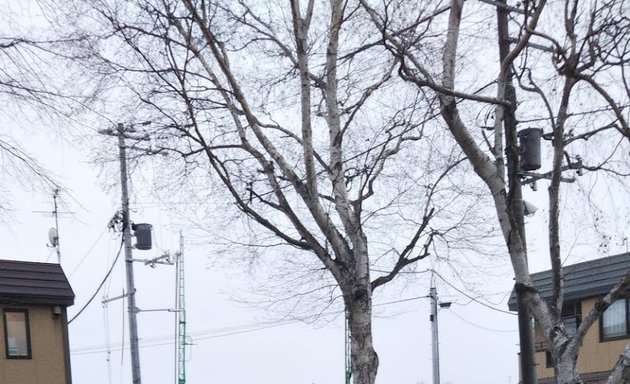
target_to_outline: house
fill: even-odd
[[[583,315],[588,314],[598,299],[604,296],[630,269],[630,253],[617,255],[571,265],[564,267],[564,299],[562,315],[566,330],[575,332]],[[585,384],[596,384],[605,383],[610,371],[616,363],[624,349],[630,342],[630,315],[629,298],[615,301],[592,326],[584,337],[578,356],[578,368]],[[537,375],[539,384],[555,384],[553,362],[549,353],[540,327],[536,324],[535,329],[535,355],[537,366]],[[550,299],[553,291],[551,270],[532,274],[532,279],[543,298]],[[509,310],[517,311],[516,299],[513,293],[508,303]]]
[[[0,338],[2,345],[0,355],[0,384],[71,384],[70,361],[67,318],[66,308],[74,304],[74,294],[60,265],[55,264],[0,260],[0,314],[2,318],[0,329]]]

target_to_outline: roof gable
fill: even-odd
[[[59,264],[30,262],[6,260],[0,260],[0,303],[35,304],[44,304],[68,306],[73,305],[75,296],[69,283],[60,265]]]
[[[614,286],[630,269],[630,253],[624,253],[622,254],[600,258],[563,267],[564,291],[564,301],[566,302],[591,297],[604,295],[610,291]],[[552,275],[552,270],[542,271],[531,275],[533,283],[545,300],[550,300],[553,294]],[[516,310],[516,301],[515,292],[513,291],[508,302],[509,310]]]

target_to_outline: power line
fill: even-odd
[[[473,297],[459,289],[450,283],[436,271],[432,269],[427,269],[420,271],[402,271],[398,274],[422,274],[430,272],[434,273],[449,286],[454,289],[465,297],[469,299],[490,309],[504,313],[512,315],[516,315],[518,314],[508,311],[502,310],[491,305],[482,302],[477,298]],[[498,293],[487,294],[490,295],[504,295],[502,296],[510,295],[503,292],[496,292]],[[372,269],[372,271],[380,272],[385,273],[389,273],[388,271],[376,269]],[[416,299],[423,298],[429,296],[422,296],[411,299]],[[456,297],[458,296],[447,295],[444,297]],[[381,306],[388,303],[382,303]],[[493,303],[490,301],[491,304],[498,305]]]
[[[109,226],[104,226],[103,230],[95,241],[92,245],[87,251],[81,259],[69,274],[68,276],[71,277],[79,268],[91,253],[102,238],[104,234],[108,227]]]
[[[259,325],[253,324],[248,324],[226,328],[219,328],[196,331],[189,333],[196,340],[203,340],[219,338],[260,331],[264,330],[302,322],[310,317],[303,317],[298,319],[284,320]],[[159,336],[152,338],[145,338],[144,343],[140,348],[148,348],[172,344],[172,336]],[[101,345],[90,347],[75,348],[71,355],[79,355],[99,353],[105,351]],[[383,306],[419,300],[427,298],[427,294],[422,296],[415,296],[397,300],[373,304],[373,307]],[[501,312],[506,312],[488,305],[479,301],[464,293],[457,288],[452,287],[468,298],[491,309]],[[317,317],[334,316],[343,313],[343,310],[322,313],[311,317]],[[129,348],[123,347],[118,346],[109,350],[113,351],[118,351]],[[512,332],[510,331],[503,331],[491,330],[499,332]],[[476,326],[475,324],[468,322],[471,325]],[[506,313],[512,314],[510,311]]]
[[[298,320],[284,320],[259,326],[255,326],[252,328],[246,328],[229,332],[225,332],[217,334],[203,334],[194,338],[194,340],[203,340],[220,338],[242,334],[250,333],[284,326],[301,322]],[[168,345],[172,345],[172,336],[162,336],[150,339],[141,345],[140,348],[147,348]],[[95,347],[89,347],[82,349],[74,350],[77,352],[71,352],[72,355],[79,355],[99,353],[105,351],[102,346],[97,346]],[[118,346],[119,347],[109,349],[111,351],[119,351],[128,349],[128,347]],[[251,325],[246,325],[243,327],[251,327]],[[212,330],[208,330],[204,332],[212,332]]]
[[[225,328],[203,330],[191,333],[192,336],[197,335],[194,340],[203,340],[219,338],[254,332],[283,326],[302,322],[308,318],[304,318],[274,322],[263,325],[246,325],[231,327],[234,331],[212,334],[217,331],[225,330]],[[450,283],[438,273],[434,273],[449,286],[470,300],[475,302],[495,311],[506,314],[515,315],[514,313],[496,308],[482,302],[466,293]],[[146,339],[144,344],[139,347],[143,348],[148,348],[172,344],[171,336],[164,336],[154,338]],[[374,307],[396,304],[428,298],[427,294],[422,296],[417,296],[391,301],[373,304]],[[99,353],[104,351],[103,346],[98,346],[80,348],[71,354],[73,355],[79,355]],[[514,332],[510,330],[497,330],[483,327],[473,323],[461,317],[453,312],[456,317],[473,326],[490,331],[497,332]],[[338,311],[332,311],[316,315],[317,317],[338,315],[343,313],[343,309]],[[118,351],[129,348],[119,346],[109,351]],[[120,254],[120,249],[113,263],[115,264]],[[164,340],[170,340],[165,342]]]
[[[302,320],[285,320],[259,325],[254,324],[230,327],[235,330],[227,332],[215,333],[217,331],[225,330],[225,328],[203,330],[191,333],[194,337],[195,341],[215,339],[220,338],[256,332],[269,329],[281,327],[302,322],[303,321]],[[152,348],[172,344],[172,336],[160,336],[158,337],[145,339],[139,348]],[[100,345],[92,347],[77,348],[71,355],[85,355],[99,353],[107,351]],[[503,333],[516,332],[516,330],[498,330],[485,327],[478,325],[467,320],[451,310],[456,317],[468,324],[488,331]],[[375,304],[373,306],[381,306],[402,303],[426,298],[429,296],[426,295]],[[108,349],[110,351],[116,351],[127,350],[128,348],[119,344],[117,347]],[[337,315],[344,311],[331,311],[317,316]]]
[[[500,309],[487,304],[468,294],[458,288],[449,282],[436,271],[434,271],[435,275],[436,275],[446,284],[471,300],[477,303],[490,309],[498,312],[515,316],[519,315],[516,313]]]
[[[395,304],[417,300],[426,298],[430,297],[427,295],[423,295],[425,296],[419,296],[402,299],[388,302],[379,303],[373,304],[373,307]]]
[[[123,248],[123,242],[121,238],[120,247],[114,260],[110,268],[96,290],[84,306],[80,309],[78,313],[73,316],[68,322],[68,324],[72,323],[91,303],[94,299],[107,280],[111,274],[120,256],[121,252]]]
[[[260,324],[249,324],[238,326],[209,329],[189,333],[196,340],[202,340],[219,338],[260,331],[303,322],[309,318],[307,317],[297,319],[283,320]],[[160,336],[152,338],[145,338],[141,348],[147,348],[172,344],[172,336]],[[106,351],[101,344],[93,347],[84,347],[75,349],[71,354],[75,355],[92,354]],[[398,300],[373,304],[374,307],[389,305],[412,301],[427,298],[427,295],[421,296],[411,297]],[[339,311],[333,311],[311,316],[311,317],[334,316],[343,313],[343,309]],[[118,343],[118,347],[109,349],[111,351],[118,351],[129,348],[121,347]]]
[[[510,330],[499,330],[486,327],[479,325],[468,320],[462,316],[458,315],[456,312],[451,309],[447,312],[454,314],[453,315],[465,323],[477,328],[482,329],[488,331],[499,333],[511,333],[518,332],[518,329]]]

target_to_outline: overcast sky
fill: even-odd
[[[147,192],[151,187],[132,173],[132,221],[152,223],[154,230],[154,250],[135,251],[134,258],[150,259],[179,248],[179,231],[183,232],[185,242],[188,333],[193,345],[188,348],[187,377],[189,383],[276,384],[342,384],[344,379],[344,320],[336,311],[313,324],[291,320],[233,300],[234,296],[253,298],[256,293],[252,283],[256,278],[244,268],[224,268],[226,258],[241,256],[222,253],[223,262],[216,262],[218,251],[198,233],[193,233],[177,206],[165,206]],[[108,222],[120,207],[120,194],[115,163],[103,170],[94,164],[88,137],[66,135],[79,129],[68,125],[65,132],[50,129],[44,122],[27,122],[18,113],[1,116],[0,134],[14,138],[43,165],[58,176],[64,188],[60,196],[66,204],[61,210],[59,230],[63,267],[76,295],[75,305],[68,310],[72,318],[93,294],[109,268],[119,248],[121,235],[107,229]],[[519,346],[516,314],[506,313],[506,304],[513,280],[507,258],[491,261],[480,256],[478,263],[480,269],[461,271],[466,284],[452,279],[449,271],[443,271],[448,283],[436,278],[439,300],[453,302],[452,308],[439,311],[442,384],[518,383],[517,351]],[[377,382],[385,384],[415,384],[431,382],[431,338],[428,301],[429,279],[415,278],[404,288],[377,295],[375,301],[374,339],[380,362]],[[113,301],[105,308],[101,303],[104,295],[111,297],[120,295],[124,288],[124,263],[119,261],[103,291],[70,326],[73,383],[108,384],[131,383],[126,316],[122,301]],[[55,221],[48,212],[52,211],[52,193],[34,192],[16,182],[10,185],[12,211],[0,225],[3,259],[57,262],[54,250],[47,246],[47,233]],[[153,384],[174,383],[174,352],[175,326],[173,313],[147,312],[138,314],[143,382]],[[137,306],[141,309],[164,309],[173,307],[175,294],[174,266],[149,267],[136,262]],[[546,182],[539,182],[539,192],[525,190],[525,199],[542,208],[534,216],[526,219],[530,267],[533,272],[550,268],[546,251]],[[628,247],[619,239],[612,239],[605,250],[599,249],[597,244],[583,245],[576,237],[567,264],[625,251]],[[115,160],[117,153],[115,139],[109,139],[103,148]],[[418,270],[432,267],[428,259]]]
[[[280,384],[343,383],[344,359],[344,330],[342,317],[334,314],[314,324],[294,322],[232,300],[234,293],[247,297],[251,278],[247,271],[214,267],[210,261],[214,249],[197,241],[185,245],[188,330],[194,345],[190,347],[187,369],[189,383],[199,382]],[[61,195],[67,206],[59,209],[73,213],[60,215],[59,228],[63,267],[76,294],[75,305],[69,309],[70,318],[85,304],[104,276],[118,250],[120,235],[107,230],[107,223],[119,207],[118,181],[109,179],[92,163],[88,153],[80,153],[81,141],[63,140],[53,133],[39,133],[37,127],[25,128],[20,122],[5,119],[2,134],[10,134],[60,178],[66,190]],[[490,309],[473,301],[436,278],[440,301],[454,301],[452,308],[439,312],[442,383],[470,383],[474,382],[517,383],[517,317]],[[420,280],[401,291],[375,300],[375,342],[380,361],[378,382],[418,384],[431,382],[431,338],[429,317],[428,282]],[[128,336],[124,334],[122,301],[111,302],[106,309],[101,304],[103,292],[70,326],[70,333],[73,379],[76,383],[126,383],[130,381],[129,352],[125,349],[121,358],[121,342],[128,348]],[[48,229],[55,224],[50,214],[35,211],[52,211],[52,195],[29,191],[17,184],[11,187],[13,210],[0,234],[6,259],[57,262],[53,250],[46,245]],[[174,383],[174,317],[171,313],[150,312],[139,314],[142,376],[146,383]],[[156,201],[136,201],[132,196],[132,221],[153,223],[155,245],[152,251],[135,251],[135,258],[154,258],[167,250],[176,251],[179,246],[178,233],[181,228],[186,238],[187,228]],[[153,269],[136,262],[137,305],[142,309],[172,308],[175,294],[174,267],[160,266]],[[479,301],[503,310],[512,279],[506,271],[504,278],[493,277],[490,282],[472,278],[478,292],[489,293]],[[110,297],[121,294],[124,287],[123,263],[119,261],[105,290]],[[115,156],[117,149],[112,140],[111,155]],[[463,289],[460,283],[453,282],[458,289]],[[111,350],[107,360],[107,344]]]
[[[188,330],[192,340],[187,364],[188,382],[283,384],[343,383],[344,359],[344,336],[343,319],[335,314],[314,324],[290,321],[231,299],[235,296],[248,297],[252,277],[244,270],[219,268],[211,262],[214,249],[197,238],[185,245]],[[10,134],[60,178],[65,188],[61,197],[68,205],[59,209],[73,213],[60,215],[61,263],[76,293],[75,305],[68,310],[71,317],[85,304],[104,276],[118,250],[120,235],[107,230],[107,223],[119,207],[120,197],[114,167],[104,173],[91,162],[90,154],[79,151],[85,144],[77,139],[63,140],[54,133],[44,133],[36,127],[26,128],[19,121],[6,118],[2,134]],[[472,274],[467,280],[474,293],[455,280],[452,287],[436,278],[440,301],[454,301],[452,308],[439,313],[442,383],[517,383],[517,317],[478,304],[464,295],[487,294],[478,300],[500,310],[506,310],[506,301],[513,279],[504,262],[495,272],[486,278]],[[429,317],[428,280],[418,279],[404,290],[375,299],[375,342],[380,360],[378,383],[431,383],[431,338]],[[130,381],[128,337],[123,331],[123,303],[115,300],[105,308],[101,305],[104,292],[111,297],[121,294],[124,287],[123,263],[119,261],[105,290],[70,326],[70,335],[73,378],[76,383],[126,383]],[[52,195],[29,191],[16,184],[11,187],[13,210],[0,234],[6,259],[57,262],[53,250],[46,246],[48,229],[55,224],[50,214],[35,211],[52,211]],[[174,383],[174,317],[170,312],[139,313],[142,376],[146,383]],[[186,239],[189,228],[157,201],[134,193],[132,197],[132,221],[153,223],[155,245],[152,251],[135,251],[135,258],[153,258],[168,250],[175,251],[179,246],[178,234],[181,229]],[[136,262],[137,303],[140,309],[172,308],[175,294],[174,267],[160,266],[153,269]],[[534,271],[546,269],[544,230],[545,212],[541,210],[527,222],[530,247],[530,263]],[[527,191],[526,199],[543,206],[545,193]],[[593,257],[588,254],[573,253],[575,262]],[[611,252],[625,250],[621,244],[614,243]],[[117,147],[111,141],[111,156],[116,156]],[[122,342],[125,348],[121,357]]]

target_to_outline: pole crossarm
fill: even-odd
[[[175,260],[174,260],[172,255],[167,251],[160,256],[152,259],[133,259],[134,262],[141,262],[153,268],[158,264],[163,265],[175,265]],[[179,255],[177,254],[174,256],[176,257]]]

